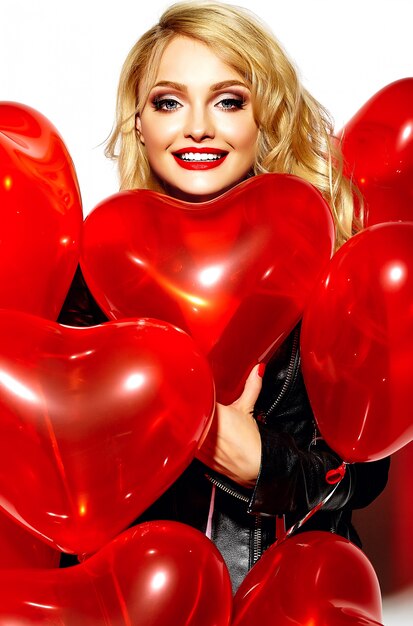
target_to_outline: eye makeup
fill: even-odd
[[[152,99],[151,103],[155,111],[162,111],[167,112],[174,111],[183,105],[176,99],[167,95],[165,96],[161,95],[157,95]]]

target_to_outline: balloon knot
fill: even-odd
[[[339,467],[332,470],[329,470],[326,474],[326,480],[328,484],[334,485],[340,482],[343,478],[345,474],[346,470],[346,464],[344,461]]]

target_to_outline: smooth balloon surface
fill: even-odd
[[[240,395],[247,375],[257,362],[267,360],[299,320],[312,287],[333,250],[334,229],[329,207],[316,189],[296,177],[277,174],[267,174],[249,179],[216,199],[205,203],[187,203],[147,190],[129,191],[114,195],[97,206],[85,221],[81,265],[87,284],[100,305],[109,317],[116,319],[137,315],[164,319],[188,332],[207,356],[212,367],[219,401],[228,404]]]
[[[0,482],[1,506],[22,524],[59,549],[77,554],[92,553],[125,528],[177,478],[194,457],[201,439],[209,427],[214,407],[214,388],[209,366],[189,336],[168,324],[154,320],[128,320],[87,328],[70,328],[23,313],[0,311]]]
[[[248,574],[234,598],[234,613],[232,626],[244,626],[273,624],[279,626],[341,626],[372,625],[381,626],[381,594],[379,584],[373,567],[362,551],[346,539],[328,532],[310,531],[293,536],[269,548]]]
[[[78,264],[82,214],[80,195],[73,163],[61,137],[54,126],[40,113],[25,105],[0,101],[0,308],[16,309],[56,320]]]
[[[413,221],[413,78],[405,78],[388,85],[373,96],[354,116],[341,131],[342,147],[346,162],[346,174],[352,177],[364,197],[365,203],[364,225],[368,226],[389,221]]]
[[[106,624],[113,626],[229,626],[231,616],[232,594],[228,571],[218,550],[204,535],[188,526],[171,522],[149,522],[135,527],[122,534],[85,562],[69,568],[52,571],[34,572],[30,570],[8,572],[0,571],[0,626],[34,624],[58,624],[62,626],[94,626]]]
[[[383,224],[370,227],[352,238],[334,255],[324,278],[314,293],[304,316],[301,336],[303,373],[311,404],[320,430],[327,442],[344,460],[349,462],[377,460],[395,452],[413,439],[413,418],[411,409],[413,402],[413,222]]]
[[[14,520],[8,517],[4,512],[0,512],[0,570],[6,569],[25,568],[49,568],[58,567],[60,559],[60,553],[49,546],[22,527]]]

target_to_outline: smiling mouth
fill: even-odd
[[[229,152],[214,150],[216,149],[210,150],[207,149],[203,150],[194,151],[188,150],[183,150],[173,153],[174,158],[179,165],[185,169],[196,170],[210,169],[218,166],[222,164],[227,156]]]

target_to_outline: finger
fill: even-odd
[[[235,403],[238,407],[247,412],[252,412],[257,399],[262,387],[262,379],[265,368],[265,365],[261,363],[256,365],[251,371],[246,381],[243,392]]]

